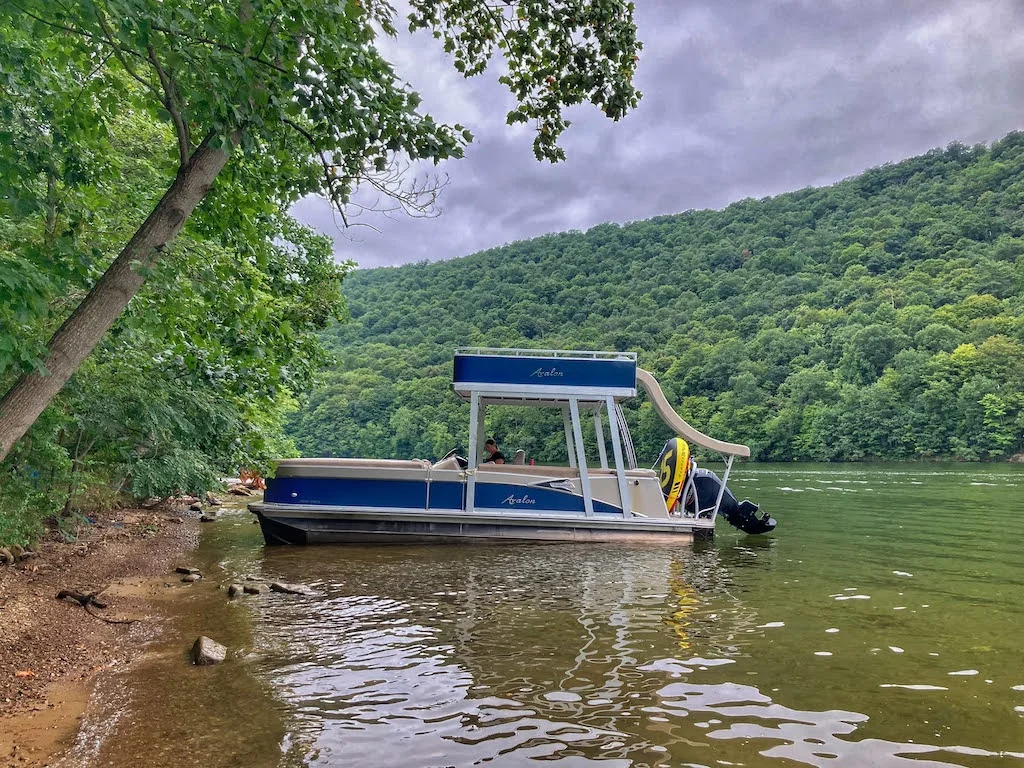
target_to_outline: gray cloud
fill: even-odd
[[[529,130],[503,125],[511,100],[492,72],[468,82],[458,77],[430,35],[403,36],[386,47],[399,72],[423,95],[425,106],[440,119],[467,124],[478,137],[462,160],[445,163],[438,169],[451,178],[441,200],[443,215],[435,219],[361,217],[380,231],[359,227],[342,232],[324,200],[304,199],[293,208],[297,218],[335,237],[337,255],[367,267],[449,258],[549,232],[590,227],[605,221],[624,222],[694,208],[716,208],[745,197],[760,197],[812,185],[828,184],[884,162],[895,161],[956,140],[968,143],[990,141],[1024,125],[1024,3],[1011,0],[638,0],[637,20],[645,46],[637,79],[645,97],[637,111],[615,124],[590,107],[574,107],[564,143],[569,160],[554,166],[534,161]]]

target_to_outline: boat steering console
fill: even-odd
[[[441,464],[446,461],[453,458],[455,459],[458,465],[459,469],[468,469],[469,465],[469,461],[464,457],[458,455],[458,448],[453,448],[440,459],[436,464]]]

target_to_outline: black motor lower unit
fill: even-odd
[[[776,526],[776,521],[766,513],[757,514],[759,509],[757,505],[747,500],[739,502],[727,487],[723,491],[719,512],[729,524],[748,534],[762,534],[772,531]],[[703,468],[693,470],[693,486],[696,493],[696,500],[689,496],[685,501],[686,509],[700,517],[710,517],[713,511],[716,499],[723,486],[722,481],[714,472]]]

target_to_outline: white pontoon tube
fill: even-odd
[[[733,463],[737,456],[750,457],[750,448],[745,445],[729,443],[708,436],[693,427],[678,415],[668,402],[659,384],[650,372],[637,368],[636,381],[646,393],[659,416],[677,435],[688,442],[721,453],[726,461],[725,471],[721,480],[714,506],[695,510],[696,515],[709,514],[713,520],[721,510],[723,498],[727,491],[727,484]],[[747,501],[737,504],[730,494],[725,516],[731,524],[749,533],[763,533],[775,528],[775,521],[766,515],[759,519],[754,515],[758,507]],[[695,473],[691,473],[682,497],[699,498],[694,489]]]

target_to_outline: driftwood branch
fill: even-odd
[[[111,619],[96,613],[92,608],[103,609],[108,607],[107,603],[97,598],[107,587],[88,593],[83,593],[73,590],[60,590],[55,597],[62,600],[69,599],[79,604],[88,614],[109,624],[115,624],[124,625],[136,623],[140,619]]]
[[[70,599],[76,602],[84,608],[89,605],[94,605],[98,608],[102,609],[108,607],[106,603],[97,599],[102,590],[89,593],[81,593],[74,590],[60,590],[55,597],[58,599]]]

